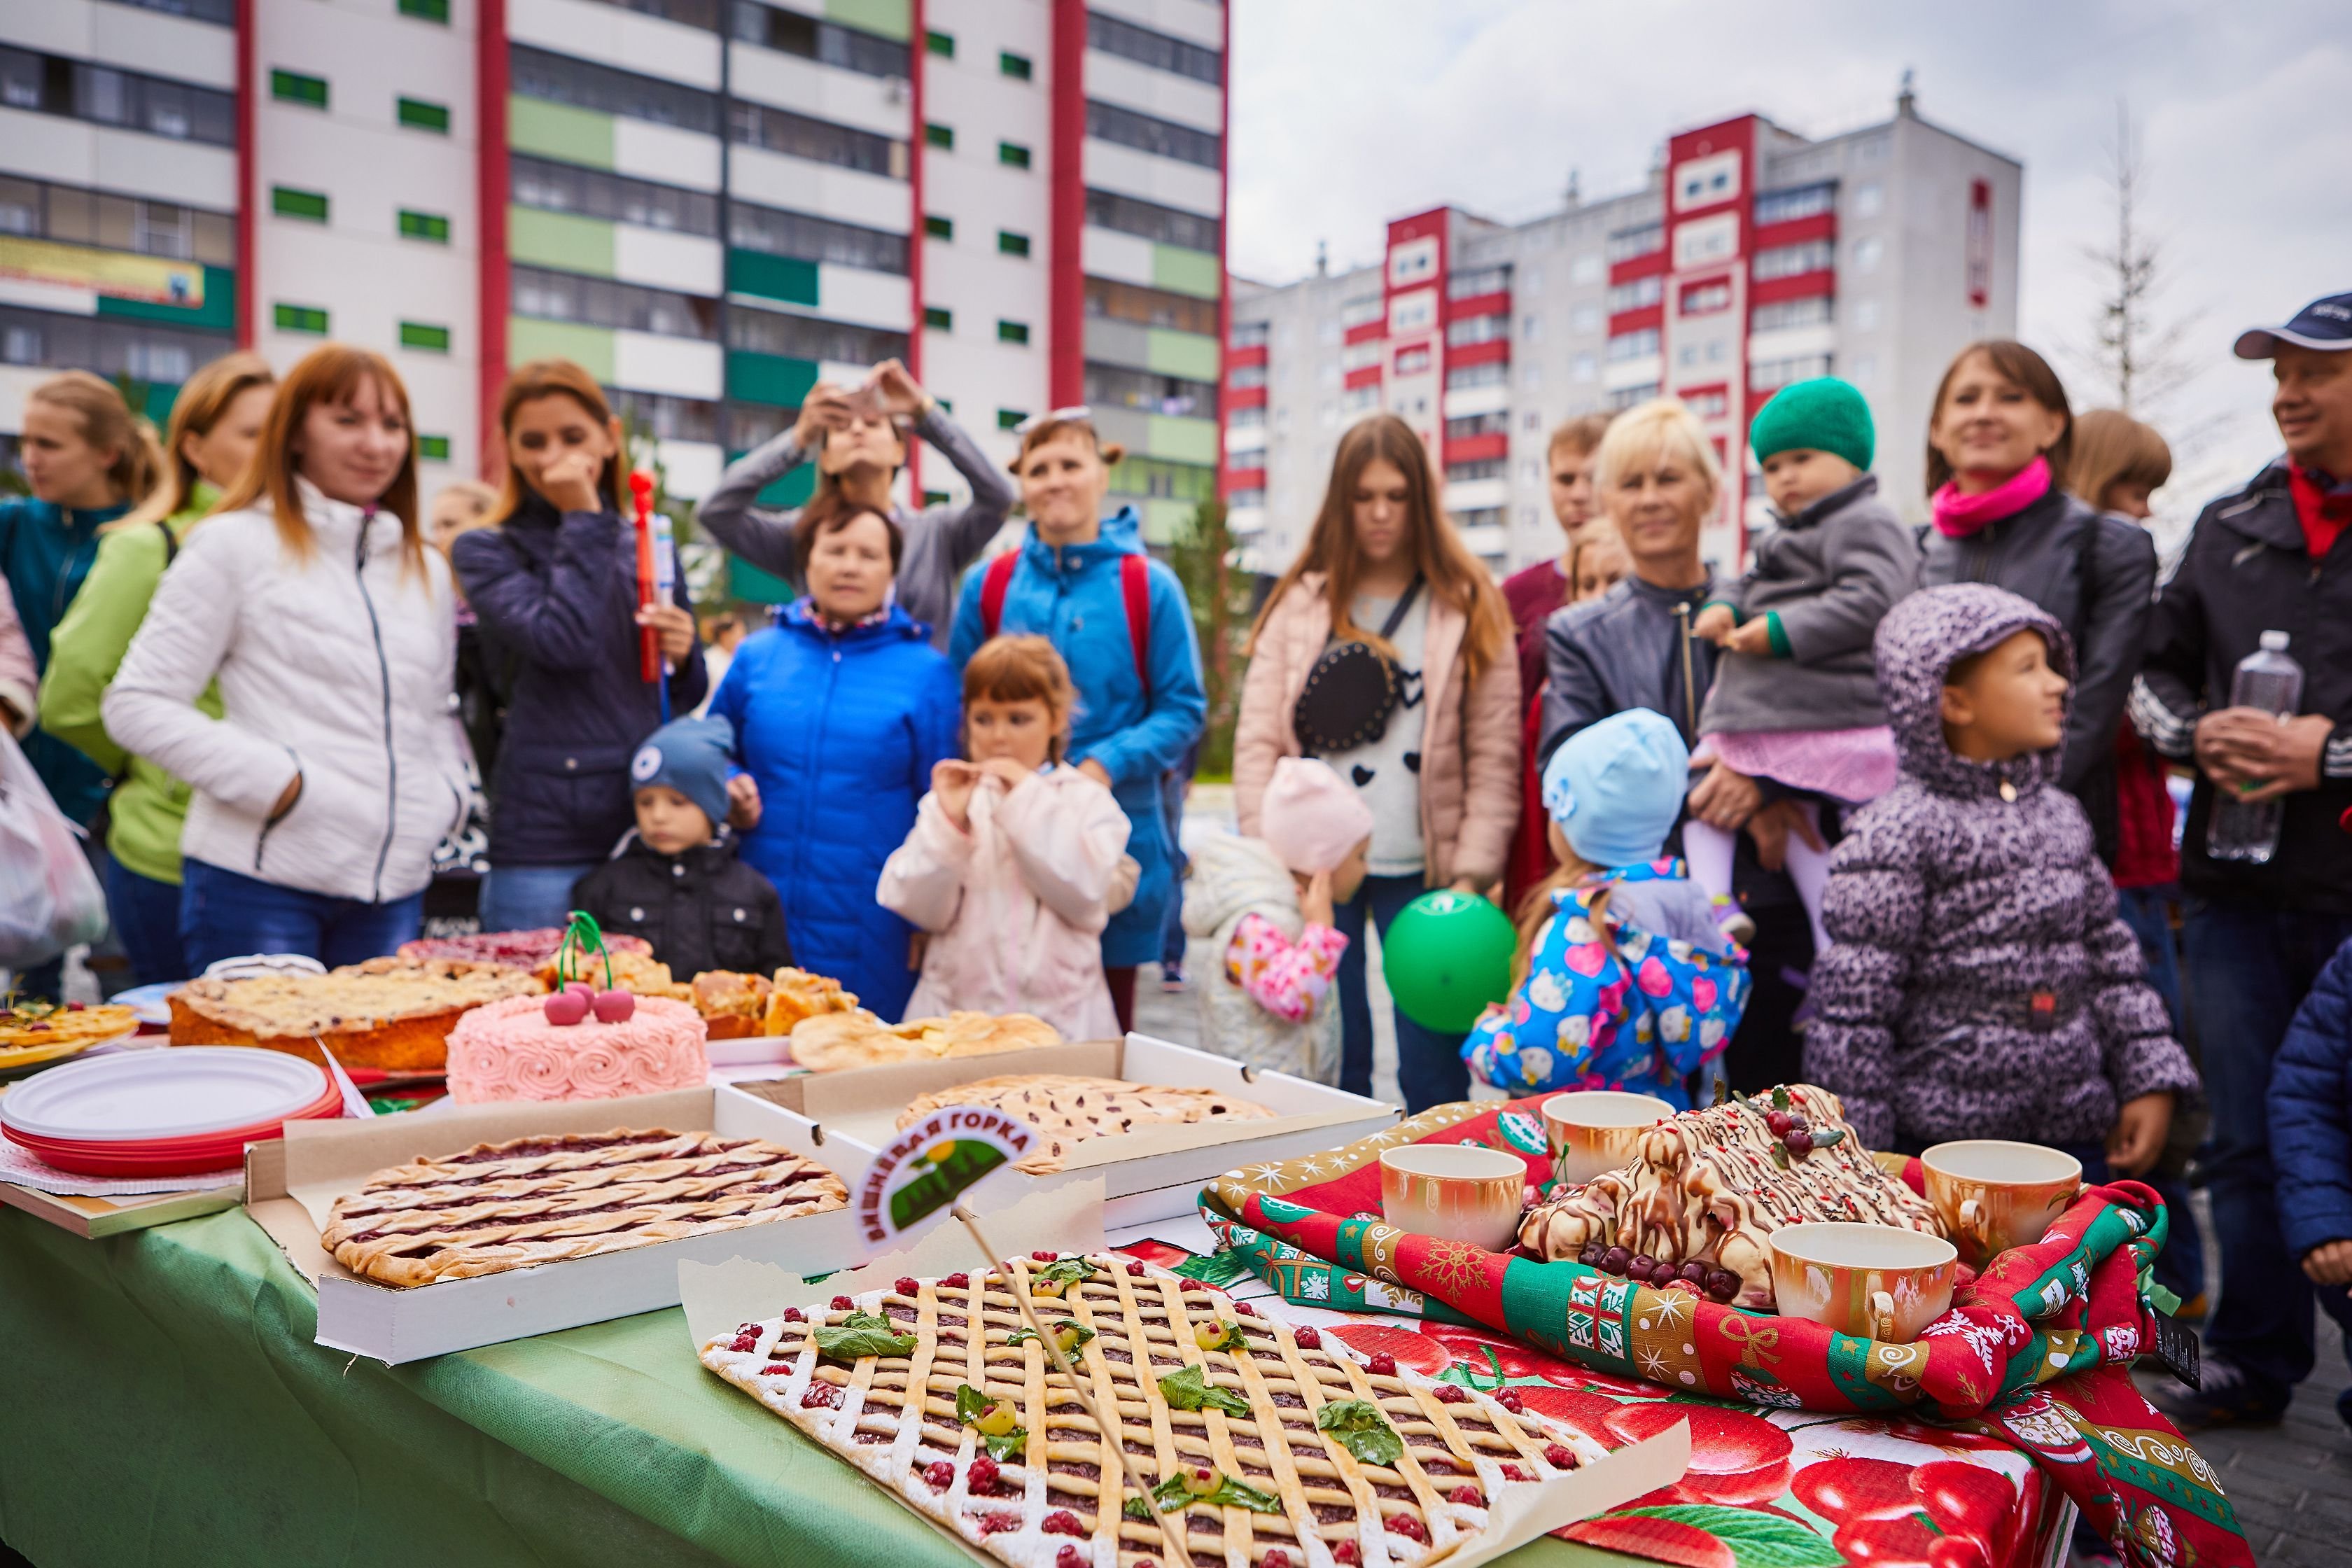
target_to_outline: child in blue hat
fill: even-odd
[[[1477,1077],[1515,1095],[1602,1088],[1654,1094],[1685,1110],[1692,1103],[1685,1079],[1721,1056],[1742,1014],[1750,986],[1744,954],[1719,930],[1707,892],[1685,878],[1682,863],[1661,856],[1686,789],[1690,755],[1670,720],[1637,708],[1611,716],[1577,732],[1553,753],[1541,781],[1549,841],[1560,868],[1530,892],[1518,912],[1520,975],[1508,999],[1487,1009],[1465,1040],[1463,1056]]]

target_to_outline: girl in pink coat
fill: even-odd
[[[919,982],[906,1009],[908,1018],[961,1010],[1034,1014],[1071,1039],[1113,1038],[1120,1033],[1102,969],[1100,936],[1108,920],[1134,896],[1138,863],[1125,854],[1129,820],[1108,789],[1062,760],[1076,692],[1066,667],[1047,638],[1023,636],[995,637],[974,653],[964,670],[966,759],[938,763],[911,833],[882,869],[877,900],[927,933]]]

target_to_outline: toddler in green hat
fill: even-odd
[[[1704,607],[1691,629],[1726,650],[1700,717],[1695,763],[1710,757],[1749,777],[1769,779],[1801,802],[1814,833],[1786,845],[1786,864],[1813,923],[1816,952],[1829,944],[1819,916],[1829,857],[1818,832],[1822,809],[1862,805],[1894,784],[1897,760],[1875,680],[1872,637],[1883,615],[1918,585],[1920,550],[1915,536],[1879,497],[1872,463],[1875,433],[1866,400],[1851,383],[1823,376],[1781,387],[1754,416],[1749,436],[1779,525],[1755,541],[1749,570]],[[1730,893],[1733,836],[1695,820],[1685,825],[1685,847],[1692,878],[1719,896]]]

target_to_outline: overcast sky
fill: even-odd
[[[1378,260],[1386,219],[1447,203],[1507,222],[1556,210],[1572,167],[1588,199],[1638,188],[1664,136],[1752,110],[1802,135],[1831,135],[1888,119],[1903,68],[1914,68],[1921,116],[2024,163],[2021,335],[2056,362],[2081,407],[2110,402],[2068,350],[2088,345],[2101,281],[2082,249],[2109,238],[2114,205],[2106,186],[2119,97],[2128,100],[2143,142],[2147,225],[2167,240],[2169,311],[2201,317],[2189,343],[2201,373],[2158,422],[2205,433],[2166,510],[2188,509],[2277,449],[2265,411],[2268,369],[2228,357],[2237,329],[2282,321],[2316,294],[2352,289],[2352,7],[2338,0],[2185,4],[2179,0],[1983,0],[1969,7],[1707,0],[1234,0],[1230,263],[1237,274],[1278,282],[1309,272],[1321,239],[1336,269]]]

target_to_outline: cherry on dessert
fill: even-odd
[[[1248,1302],[1235,1302],[1234,1309],[1238,1315],[1247,1317],[1255,1315],[1254,1308]]]
[[[84,1011],[87,1005],[79,1001],[70,1001],[66,1004],[66,1009],[68,1013]]]
[[[1484,1506],[1485,1500],[1481,1491],[1475,1486],[1465,1485],[1454,1489],[1450,1496],[1450,1500],[1456,1504],[1475,1507]]]
[[[591,1009],[590,1000],[584,994],[570,989],[550,994],[541,1005],[543,1014],[549,1024],[559,1026],[579,1026],[587,1016]]]
[[[1706,1283],[1706,1291],[1710,1298],[1719,1302],[1728,1302],[1739,1294],[1742,1282],[1739,1276],[1727,1268],[1717,1268],[1709,1271]]]
[[[1789,1111],[1775,1110],[1766,1113],[1765,1120],[1767,1127],[1774,1137],[1784,1137],[1794,1126],[1795,1119]]]
[[[1682,1278],[1696,1285],[1704,1286],[1709,1272],[1707,1266],[1699,1260],[1694,1259],[1684,1262],[1679,1271]]]
[[[982,1537],[1018,1529],[1021,1522],[1019,1516],[1008,1512],[995,1511],[979,1515],[977,1522]]]
[[[742,1334],[730,1342],[730,1351],[737,1352],[743,1352],[751,1351],[755,1348],[757,1342],[755,1336]]]
[[[800,1322],[804,1321],[803,1314],[798,1307],[787,1307],[782,1313],[782,1321],[786,1322]]]
[[[1790,1155],[1801,1157],[1810,1153],[1813,1147],[1811,1136],[1806,1130],[1800,1128],[1791,1131],[1784,1141],[1784,1145]]]
[[[917,1296],[919,1289],[919,1282],[912,1277],[899,1277],[894,1283],[895,1291],[903,1296],[911,1298]]]
[[[775,1362],[761,1369],[761,1375],[774,1376],[788,1375],[794,1370],[792,1362]]]
[[[1295,1330],[1293,1336],[1297,1344],[1303,1348],[1311,1349],[1321,1348],[1320,1331],[1311,1325],[1302,1325]]]
[[[835,1408],[838,1406],[839,1392],[832,1384],[822,1381],[813,1381],[802,1397],[802,1406],[811,1408]]]
[[[1367,1371],[1375,1375],[1394,1376],[1397,1372],[1397,1363],[1392,1354],[1386,1352],[1376,1352],[1370,1357],[1367,1365]]]
[[[1389,1516],[1384,1521],[1384,1527],[1388,1531],[1419,1542],[1427,1541],[1426,1530],[1418,1518],[1410,1514],[1400,1513]]]
[[[1628,1260],[1622,1270],[1627,1276],[1638,1281],[1646,1280],[1654,1269],[1656,1259],[1647,1254],[1634,1254]]]
[[[953,1466],[947,1460],[937,1460],[927,1465],[922,1472],[925,1482],[936,1490],[944,1490],[952,1485],[954,1475]]]
[[[1048,1263],[1057,1260],[1058,1255],[1052,1250],[1034,1250],[1029,1256],[1031,1260],[1043,1263]]]
[[[1344,1540],[1333,1544],[1331,1550],[1334,1562],[1343,1568],[1351,1568],[1361,1562],[1361,1552],[1359,1543],[1352,1540]]]
[[[635,994],[624,990],[606,990],[595,993],[592,1000],[592,1009],[598,1021],[608,1024],[621,1024],[633,1017],[636,1004]]]
[[[1607,1250],[1600,1242],[1593,1241],[1587,1243],[1579,1254],[1579,1262],[1588,1268],[1599,1268]]]
[[[847,1310],[852,1309],[854,1305],[852,1298],[845,1294],[837,1294],[832,1298],[831,1308],[835,1310]]]
[[[968,1274],[960,1271],[944,1277],[940,1283],[943,1289],[968,1289],[970,1281]]]
[[[1056,1556],[1055,1568],[1087,1568],[1087,1561],[1075,1545],[1065,1543],[1059,1550]]]
[[[1524,1397],[1517,1388],[1506,1387],[1495,1393],[1494,1398],[1502,1407],[1516,1415],[1524,1413]]]
[[[1544,1454],[1545,1461],[1557,1468],[1566,1469],[1575,1468],[1577,1463],[1574,1454],[1563,1445],[1555,1443],[1548,1446]]]
[[[1126,1266],[1126,1271],[1129,1276],[1139,1278],[1144,1276],[1146,1271],[1144,1263],[1139,1260],[1131,1260]]]
[[[1290,1568],[1290,1561],[1286,1552],[1279,1548],[1273,1548],[1265,1552],[1260,1560],[1259,1568]]]
[[[1443,1383],[1436,1387],[1435,1396],[1442,1404],[1458,1404],[1466,1401],[1467,1393],[1459,1384]]]
[[[1606,1248],[1599,1266],[1606,1273],[1621,1276],[1625,1274],[1630,1266],[1633,1255],[1627,1248],[1620,1246]]]
[[[999,1479],[999,1468],[995,1459],[982,1454],[971,1460],[966,1471],[967,1489],[974,1494],[986,1494],[992,1491]]]
[[[1076,1515],[1068,1510],[1056,1510],[1048,1513],[1041,1522],[1041,1532],[1051,1534],[1056,1533],[1074,1536],[1083,1536],[1085,1531]]]

